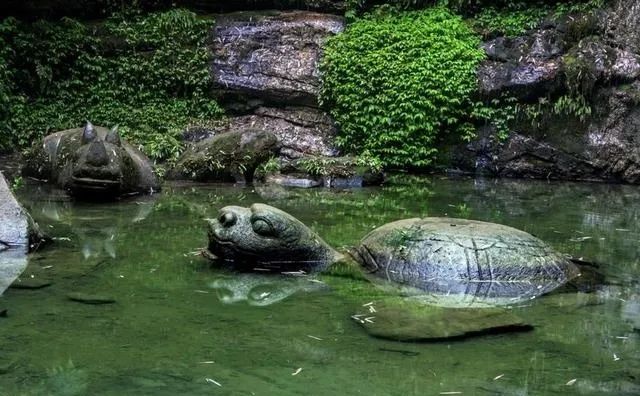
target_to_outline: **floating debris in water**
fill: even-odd
[[[286,275],[301,276],[305,276],[306,274],[306,272],[301,270],[297,271],[280,272],[282,273],[280,274]]]
[[[373,323],[374,323],[373,320],[376,317],[370,316],[372,317],[366,317],[364,318],[364,322]]]
[[[624,336],[617,336],[614,338],[625,340],[626,340],[630,337]]]
[[[362,305],[364,307],[369,306],[373,304],[373,301],[366,303]]]
[[[205,378],[206,382],[215,384],[216,385],[220,387],[222,387],[222,385],[218,382],[213,379],[209,378]]]
[[[579,237],[571,238],[570,241],[573,242],[582,242],[593,238],[591,236],[587,236],[585,237]]]
[[[445,392],[441,392],[438,394],[443,395],[453,395],[462,394],[462,392],[458,391],[449,391]]]
[[[51,239],[55,240],[60,241],[71,241],[71,238],[67,237],[54,237]]]
[[[620,360],[621,358],[617,356],[618,355],[614,353],[613,356],[613,360],[616,361]]]
[[[199,293],[207,294],[210,292],[208,291],[202,290],[196,289],[195,288],[194,292]]]
[[[303,370],[302,368],[298,368],[298,369],[290,375],[295,376],[298,374]]]
[[[571,386],[578,380],[574,378],[575,379],[572,379],[565,384],[567,386]]]
[[[355,314],[357,315],[352,315],[351,318],[357,321],[362,324],[366,323],[365,322],[361,317],[366,315],[363,314]]]
[[[216,362],[214,361],[210,360],[212,361],[202,361],[198,363],[200,364],[213,364]]]
[[[616,228],[615,231],[624,232],[629,232],[630,230],[631,229],[620,228]]]
[[[493,378],[494,381],[498,380],[504,377],[504,374],[501,374]]]
[[[311,335],[307,335],[307,337],[317,340],[322,341],[322,339],[318,337]]]

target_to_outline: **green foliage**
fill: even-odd
[[[583,1],[578,0],[574,1],[506,1],[501,5],[495,5],[488,3],[486,7],[482,7],[479,12],[474,15],[471,21],[473,27],[485,35],[493,35],[516,36],[524,34],[526,31],[536,27],[545,17],[551,16],[558,17],[566,14],[587,12],[604,6],[605,0],[589,0]]]
[[[328,40],[321,66],[323,78],[321,101],[331,112],[342,130],[337,143],[348,152],[367,152],[381,160],[383,165],[397,167],[424,167],[431,163],[436,153],[434,145],[440,133],[451,132],[466,135],[473,129],[468,122],[469,97],[476,88],[475,68],[485,55],[479,48],[479,39],[463,22],[461,18],[441,7],[418,12],[384,13],[370,14],[350,25],[343,33]]]
[[[0,103],[9,103],[7,115],[0,113],[0,150],[26,146],[44,135],[53,131],[80,126],[87,119],[98,125],[112,126],[116,124],[129,140],[140,145],[145,152],[155,159],[173,159],[180,153],[179,133],[189,122],[204,119],[219,118],[221,111],[215,102],[207,97],[211,82],[208,70],[209,55],[206,46],[207,32],[212,24],[211,20],[196,18],[195,14],[180,9],[143,16],[135,12],[113,16],[104,23],[96,25],[85,25],[70,19],[64,19],[56,23],[40,21],[31,24],[19,22],[11,18],[5,19],[0,26],[0,41],[3,45],[0,51],[0,78],[14,83],[0,91]]]
[[[20,176],[18,176],[14,178],[11,184],[10,188],[12,192],[16,192],[19,189],[24,186],[24,179]]]
[[[533,127],[540,128],[550,116],[564,116],[573,117],[581,122],[585,122],[592,113],[592,108],[590,102],[583,94],[569,93],[553,100],[545,98],[540,98],[536,104],[520,104],[516,106],[516,112],[520,117],[530,122]]]
[[[485,34],[499,34],[507,36],[516,36],[524,34],[526,31],[536,27],[543,18],[550,13],[547,7],[527,7],[512,9],[500,9],[492,7],[487,7],[477,14],[472,21],[473,27]]]

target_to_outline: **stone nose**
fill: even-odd
[[[224,227],[229,227],[233,226],[236,222],[237,220],[237,216],[233,212],[226,210],[221,212],[218,218],[219,223]]]
[[[93,141],[90,146],[87,155],[87,163],[93,166],[104,166],[108,164],[109,160],[106,150],[103,143],[98,141]]]

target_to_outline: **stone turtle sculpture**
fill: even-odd
[[[25,158],[26,163],[23,169],[23,175],[49,181],[75,195],[107,199],[130,194],[151,193],[161,188],[150,161],[145,155],[122,139],[116,128],[110,129],[94,126],[88,121],[83,128],[70,129],[48,135],[38,144],[32,148]]]
[[[377,302],[377,326],[363,319],[368,316],[354,315],[354,319],[363,324],[369,333],[381,337],[402,340],[434,339],[498,329],[517,328],[532,328],[508,312],[478,309],[504,307],[548,293],[579,275],[580,271],[576,265],[539,239],[525,232],[504,225],[454,218],[414,218],[389,223],[372,231],[349,253],[339,253],[301,222],[287,213],[265,204],[255,204],[248,208],[232,206],[222,208],[217,219],[209,219],[209,243],[207,251],[213,259],[228,263],[234,268],[244,270],[258,269],[279,272],[297,271],[360,274],[388,296],[403,298],[383,298]],[[415,308],[427,306],[433,307],[428,310]]]

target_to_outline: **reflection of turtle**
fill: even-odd
[[[209,286],[216,290],[220,301],[226,304],[231,304],[244,301],[253,306],[265,306],[273,304],[282,300],[299,291],[311,291],[320,290],[324,287],[322,283],[315,283],[303,278],[294,276],[278,276],[258,274],[240,274],[242,275],[231,277],[221,277],[214,280]]]
[[[461,333],[474,332],[474,326],[489,318],[488,328],[509,326],[513,320],[503,321],[504,317],[487,311],[471,316],[480,307],[495,307],[501,305],[509,305],[547,293],[578,275],[578,268],[569,260],[532,235],[507,226],[477,221],[449,218],[417,218],[392,222],[376,229],[363,238],[359,245],[349,255],[339,254],[296,218],[278,209],[264,204],[255,204],[248,208],[229,206],[221,209],[218,218],[209,220],[209,252],[219,260],[223,260],[240,269],[268,269],[276,271],[334,271],[338,268],[362,268],[369,279],[383,287],[387,296],[411,296],[390,304],[391,299],[385,299],[386,314],[377,311],[376,317],[384,316],[391,322],[419,322],[425,317],[414,309],[416,300],[428,303],[432,307],[437,307],[438,320],[447,316],[470,322],[472,329],[464,328]],[[396,328],[381,333],[370,329],[373,334],[405,339],[421,338],[399,333]],[[446,307],[465,310],[445,311]],[[435,322],[436,318],[431,314],[429,321]],[[356,261],[359,265],[348,265]],[[502,318],[496,322],[491,318]]]

